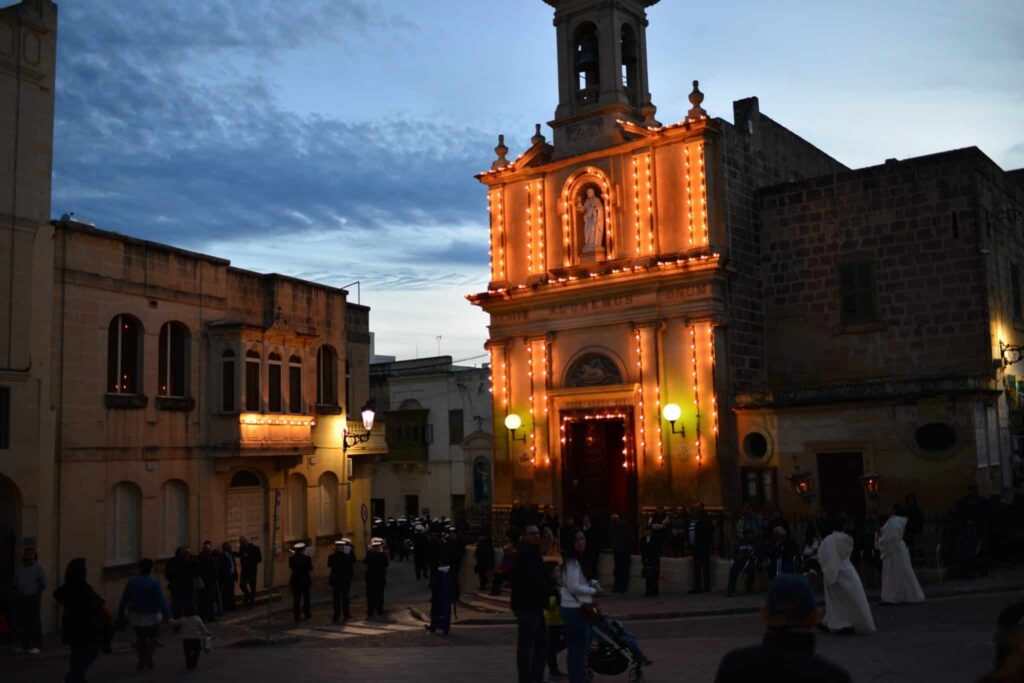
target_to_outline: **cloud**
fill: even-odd
[[[54,213],[73,210],[103,227],[187,246],[236,237],[256,238],[277,234],[333,233],[343,239],[365,238],[401,227],[422,238],[411,242],[446,242],[446,226],[484,221],[480,190],[472,178],[490,144],[490,135],[459,124],[399,117],[370,121],[347,121],[339,117],[296,114],[279,102],[270,84],[252,72],[193,78],[189,72],[213,53],[233,52],[251,56],[284,51],[301,38],[357,35],[379,21],[362,2],[348,1],[302,3],[204,3],[185,7],[163,3],[74,5],[61,33],[56,130]],[[461,253],[451,252],[458,262],[465,262]]]

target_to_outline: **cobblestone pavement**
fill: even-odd
[[[325,605],[320,604],[312,619],[295,624],[282,617],[276,620],[275,633],[299,638],[294,644],[269,647],[233,647],[229,643],[251,635],[244,624],[214,624],[220,639],[214,652],[202,658],[199,670],[184,678],[183,659],[177,639],[168,631],[163,635],[166,646],[156,651],[157,671],[136,673],[126,634],[121,634],[114,655],[101,657],[91,672],[91,681],[236,681],[240,680],[363,681],[461,681],[486,680],[490,683],[514,680],[514,627],[504,624],[454,627],[451,637],[428,634],[406,609],[395,609],[384,619],[358,620],[347,626],[331,626]],[[990,665],[992,654],[990,642],[996,613],[1021,594],[1007,593],[938,598],[916,606],[874,608],[879,632],[871,636],[839,637],[825,636],[818,639],[819,652],[850,670],[857,682],[924,681],[973,683]],[[763,627],[755,614],[638,621],[626,624],[636,633],[655,664],[647,673],[650,683],[681,681],[712,681],[720,657],[729,649],[758,641]],[[67,658],[55,647],[44,658],[0,657],[0,678],[6,683],[60,679]]]

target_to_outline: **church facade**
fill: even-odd
[[[914,491],[946,504],[976,480],[998,489],[1012,467],[1006,401],[992,361],[1000,352],[988,315],[961,321],[970,329],[970,361],[953,366],[943,360],[961,352],[962,329],[943,331],[942,346],[924,354],[905,343],[880,363],[871,350],[880,340],[896,342],[918,328],[912,306],[871,310],[865,319],[847,320],[847,308],[904,298],[925,302],[940,295],[922,280],[884,282],[900,259],[884,259],[886,241],[846,242],[835,236],[837,222],[868,220],[880,203],[895,211],[872,229],[936,255],[950,252],[942,243],[925,242],[898,215],[905,201],[888,197],[889,186],[929,165],[905,161],[887,172],[853,171],[762,113],[757,97],[735,101],[732,122],[708,115],[696,80],[684,120],[666,125],[657,121],[647,84],[646,12],[657,0],[544,0],[555,9],[560,93],[549,144],[538,127],[529,148],[512,160],[501,136],[491,168],[476,177],[487,187],[490,219],[490,280],[486,290],[467,298],[488,313],[495,431],[495,501],[498,514],[515,500],[554,505],[567,516],[589,513],[599,520],[614,512],[637,521],[654,506],[692,504],[735,509],[742,501],[804,513],[807,509],[786,480],[801,473],[820,489],[822,506],[863,514],[871,473],[879,474],[894,496]],[[928,192],[906,187],[908,209],[951,220],[940,189],[967,166],[941,165]],[[938,454],[913,447],[915,429],[944,420],[955,411],[956,445]],[[848,210],[822,205],[833,187],[876,188],[879,196],[862,196]],[[958,227],[969,239],[976,216],[964,212]],[[976,205],[967,184],[952,209]],[[997,186],[1019,202],[1010,173]],[[993,478],[975,465],[989,460],[1004,473]],[[974,286],[1001,275],[972,271]],[[1001,325],[1003,343],[1014,341],[1011,327]],[[975,414],[988,415],[990,423],[971,422]],[[905,407],[894,423],[893,402]],[[850,271],[849,263],[876,263]],[[791,188],[812,189],[790,198]]]

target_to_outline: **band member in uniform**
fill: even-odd
[[[290,583],[293,599],[293,613],[295,621],[300,621],[302,614],[308,620],[311,616],[311,609],[310,605],[313,564],[311,559],[305,552],[306,544],[301,542],[295,544],[292,548],[292,555],[289,559],[289,567],[291,571]]]
[[[418,523],[415,527],[413,538],[413,555],[416,579],[419,580],[428,576],[427,563],[427,548],[428,540],[425,531],[425,527]]]
[[[375,536],[371,541],[369,551],[364,560],[366,567],[365,579],[366,583],[367,605],[367,614],[368,618],[376,614],[383,615],[383,608],[384,590],[386,582],[386,573],[389,562],[387,555],[384,550],[384,540]]]
[[[345,619],[351,618],[350,607],[350,592],[355,560],[354,549],[349,538],[343,538],[335,543],[335,551],[328,559],[328,566],[330,571],[329,582],[332,589],[333,616],[332,621],[337,623],[343,614]]]

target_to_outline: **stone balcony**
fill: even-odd
[[[312,454],[314,450],[313,431],[317,423],[316,417],[310,415],[243,412],[211,416],[210,443],[213,454],[218,457],[274,456]]]

